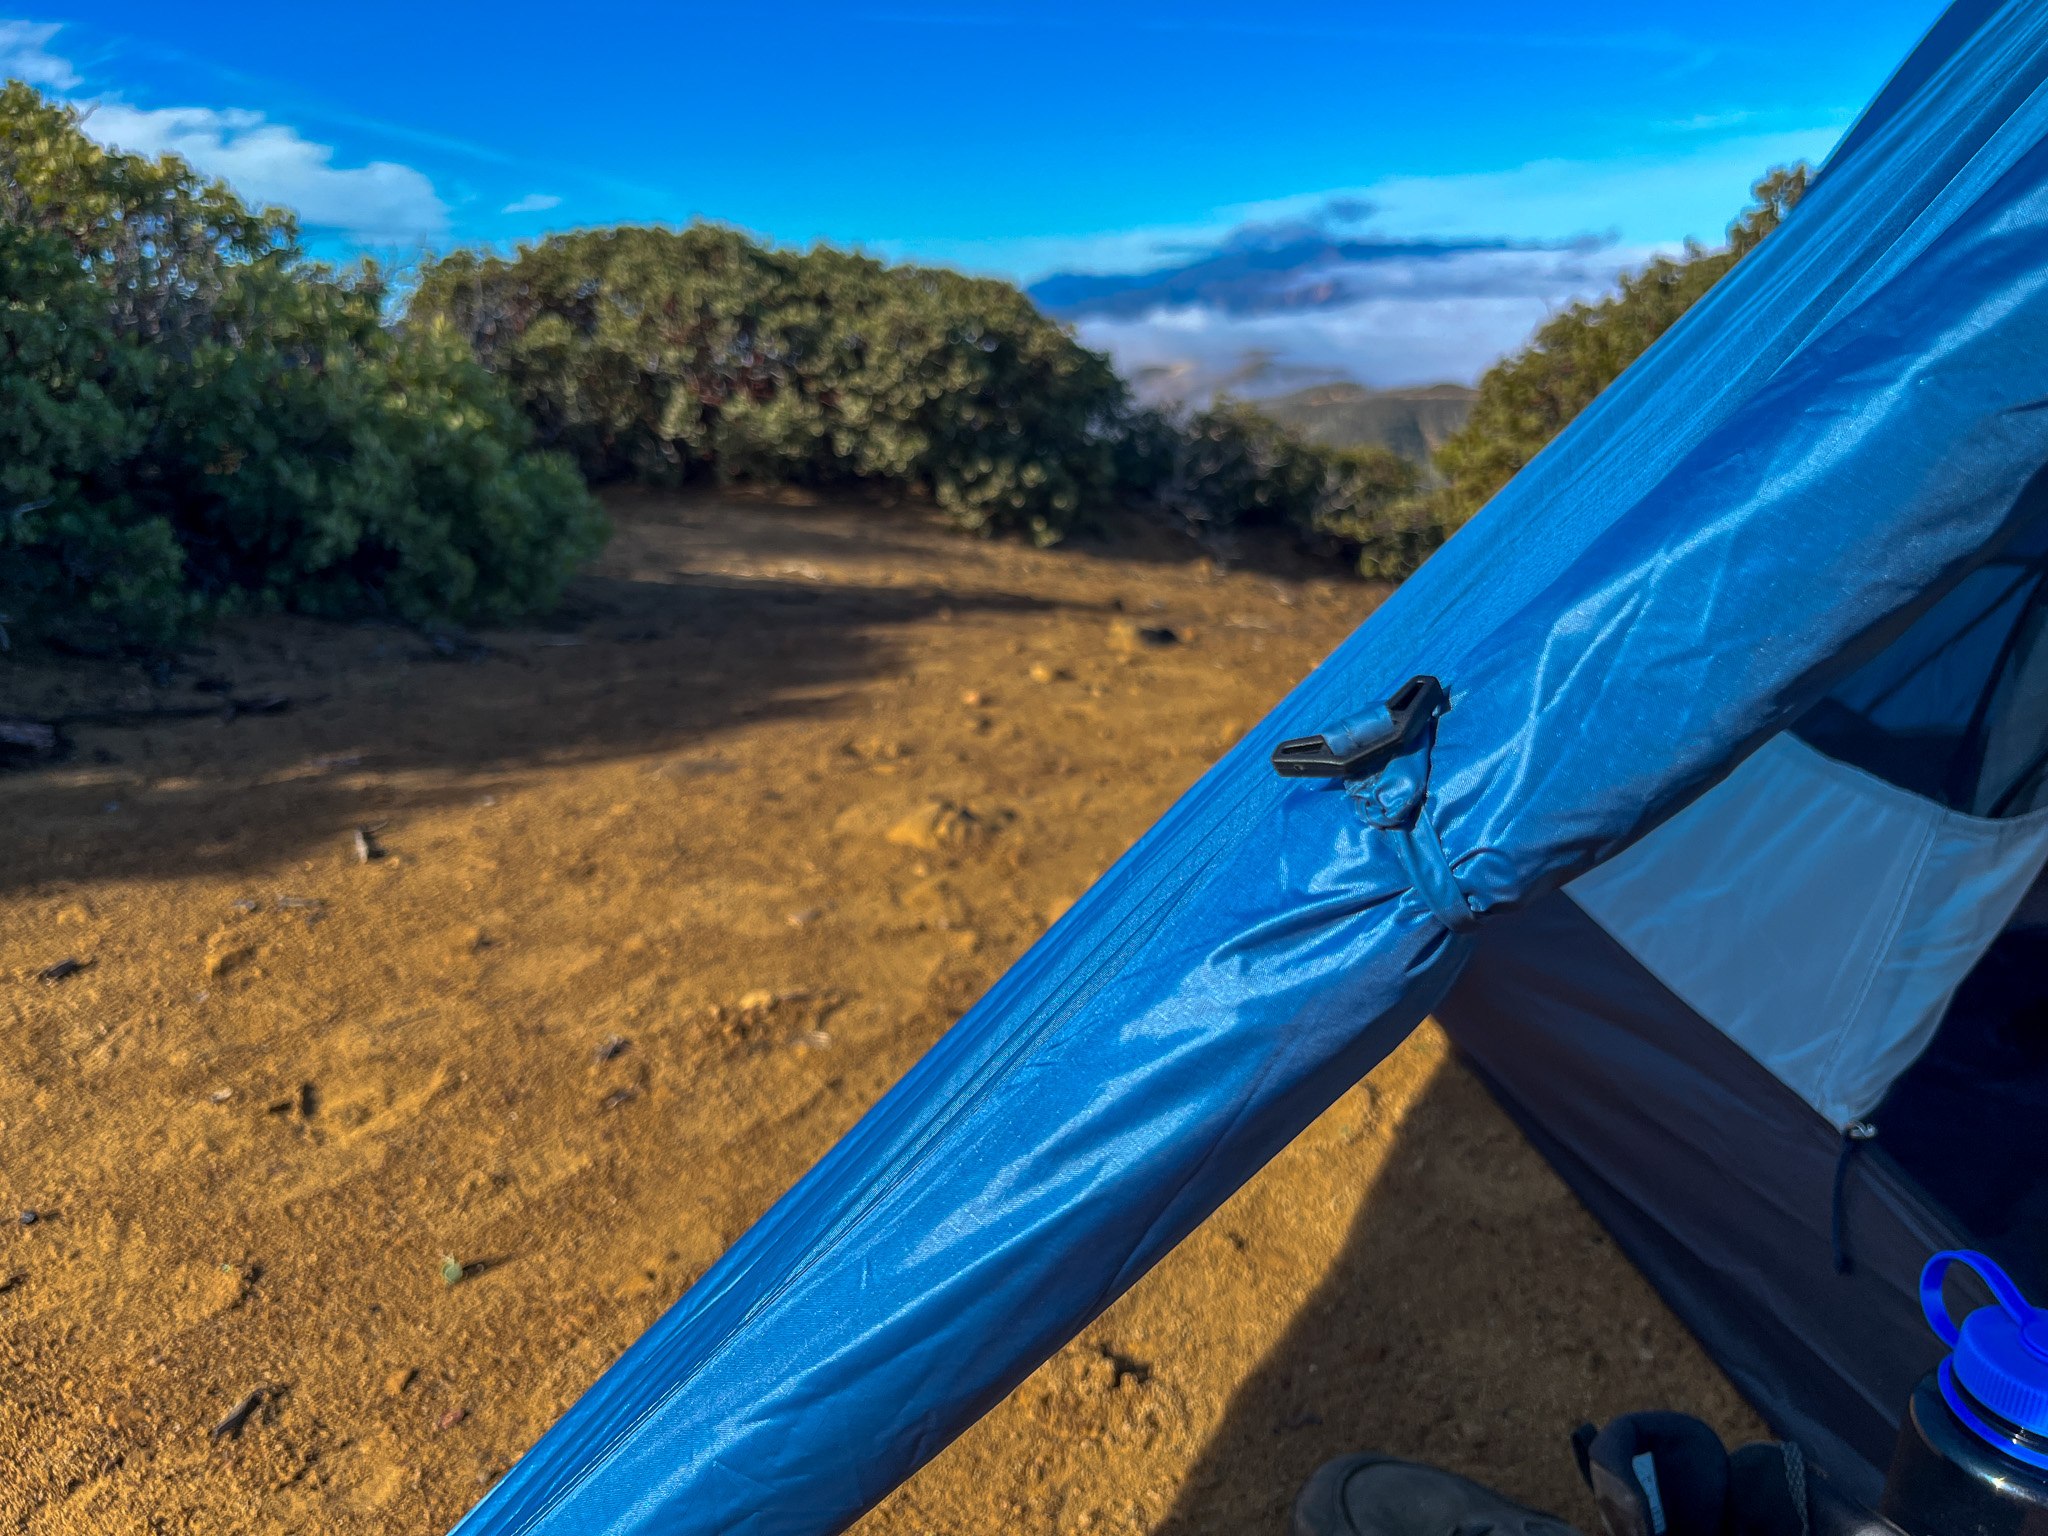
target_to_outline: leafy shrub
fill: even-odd
[[[445,323],[469,340],[482,363],[506,382],[546,443],[571,450],[590,479],[678,480],[702,471],[729,480],[920,485],[964,529],[1016,529],[1050,544],[1113,488],[1126,391],[1103,356],[1083,349],[1011,285],[923,267],[894,266],[822,246],[805,253],[769,248],[729,228],[699,223],[684,229],[622,227],[560,235],[520,248],[513,258],[458,251],[427,268],[407,310],[412,324]]]
[[[1362,576],[1397,581],[1412,573],[1448,535],[1434,519],[1432,507],[1416,494],[1420,478],[1418,467],[1389,448],[1377,444],[1332,451],[1335,493],[1319,519],[1318,531],[1334,539],[1349,556]]]
[[[109,473],[139,455],[146,437],[144,422],[130,405],[144,383],[141,353],[116,342],[102,293],[61,238],[0,221],[0,603],[17,619],[60,607],[82,596],[92,612],[179,613],[183,604],[175,543],[162,525],[137,516]]]
[[[0,91],[0,537],[0,605],[18,622],[49,633],[97,626],[139,644],[166,644],[220,613],[285,608],[328,615],[384,610],[410,620],[497,620],[550,604],[572,568],[602,539],[603,523],[570,460],[532,450],[528,425],[455,335],[428,326],[397,334],[379,322],[384,286],[372,270],[342,274],[302,261],[288,214],[249,211],[221,184],[204,182],[174,156],[153,160],[105,151],[79,132],[77,114],[17,82]]]
[[[1368,574],[1398,577],[1413,569],[1412,549],[1420,542],[1405,530],[1395,509],[1417,489],[1417,467],[1379,444],[1341,450],[1309,443],[1249,404],[1220,399],[1178,428],[1156,421],[1137,424],[1144,446],[1138,473],[1157,473],[1160,459],[1168,466],[1160,479],[1159,497],[1196,527],[1214,532],[1259,525],[1284,528],[1309,545],[1351,552]]]

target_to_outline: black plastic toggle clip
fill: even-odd
[[[1357,778],[1376,772],[1403,749],[1437,716],[1449,710],[1449,699],[1436,678],[1424,675],[1411,678],[1385,703],[1325,729],[1321,734],[1282,741],[1274,750],[1270,759],[1276,772],[1284,777]]]

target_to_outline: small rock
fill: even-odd
[[[39,1212],[32,1208],[25,1208],[20,1211],[18,1218],[19,1224],[24,1227],[34,1226],[41,1218]]]
[[[774,992],[763,990],[754,990],[743,994],[738,1001],[737,1007],[742,1012],[766,1011],[774,1006],[776,999]]]
[[[924,851],[935,851],[943,847],[969,844],[992,831],[991,824],[969,808],[942,801],[931,801],[891,827],[884,836],[888,842]]]
[[[885,834],[886,840],[897,845],[926,850],[935,850],[939,846],[936,830],[939,818],[946,808],[939,802],[929,802],[890,827]]]
[[[845,749],[851,755],[869,761],[888,763],[900,760],[912,754],[913,748],[908,744],[893,738],[871,737],[847,743]]]
[[[1127,618],[1119,618],[1109,625],[1108,643],[1111,649],[1129,653],[1144,649],[1174,645],[1181,641],[1182,636],[1170,627],[1154,625],[1146,626]]]
[[[602,1101],[600,1107],[603,1111],[613,1110],[638,1097],[638,1088],[631,1086],[625,1086],[610,1092]]]
[[[971,707],[978,707],[988,702],[987,696],[980,690],[971,689],[963,691],[961,695],[961,704]]]
[[[1071,676],[1063,669],[1056,668],[1043,663],[1034,663],[1029,670],[1029,676],[1034,683],[1048,684],[1058,681],[1066,680]]]
[[[216,1105],[228,1103],[234,1096],[234,1090],[230,1088],[221,1088],[215,1090],[208,1095],[208,1101]]]
[[[353,834],[353,845],[358,863],[367,863],[384,857],[384,851],[375,839],[369,828],[357,827]]]
[[[601,1063],[614,1059],[625,1051],[630,1043],[626,1038],[617,1034],[610,1034],[593,1052],[594,1062]]]
[[[54,983],[60,981],[85,969],[87,963],[72,957],[67,957],[39,971],[39,979],[46,983]]]
[[[234,971],[247,967],[257,956],[258,948],[255,944],[245,944],[224,949],[211,954],[207,959],[205,971],[209,978],[218,979]]]
[[[787,914],[786,919],[789,926],[797,928],[803,927],[819,919],[823,914],[821,909],[815,908],[810,908]]]
[[[402,1394],[417,1377],[417,1369],[408,1367],[393,1371],[386,1378],[383,1384],[384,1394],[389,1397],[396,1397]]]
[[[439,1275],[446,1285],[452,1286],[461,1282],[465,1275],[464,1267],[454,1255],[443,1255],[439,1267]]]
[[[268,1394],[268,1386],[258,1386],[250,1391],[232,1407],[224,1417],[212,1428],[212,1438],[218,1439],[238,1434]]]
[[[467,1416],[467,1409],[459,1406],[448,1409],[438,1420],[438,1428],[444,1431],[455,1427],[465,1420]]]

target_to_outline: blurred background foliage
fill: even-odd
[[[173,156],[155,160],[103,150],[80,130],[77,113],[16,82],[0,91],[0,605],[13,629],[81,647],[171,645],[223,613],[286,608],[331,616],[380,611],[416,623],[493,621],[551,605],[575,564],[601,544],[604,524],[571,459],[535,448],[525,419],[460,339],[433,327],[393,328],[383,322],[384,283],[373,268],[339,272],[303,260],[288,213],[248,209],[221,183],[204,181]]]
[[[1718,251],[1695,247],[1626,275],[1612,295],[1562,311],[1482,379],[1468,419],[1424,464],[1382,445],[1313,442],[1241,400],[1172,412],[1138,407],[1105,356],[1085,349],[1010,284],[836,251],[775,249],[726,226],[616,227],[552,236],[507,255],[462,249],[426,263],[401,305],[376,267],[337,270],[305,259],[289,212],[251,208],[171,155],[152,159],[102,149],[81,131],[77,112],[15,81],[0,91],[0,608],[5,624],[61,643],[167,647],[225,613],[285,609],[334,616],[379,612],[414,624],[502,622],[546,609],[606,535],[589,483],[711,480],[885,487],[928,499],[961,529],[1055,543],[1118,502],[1155,504],[1225,551],[1241,530],[1274,529],[1371,577],[1398,580],[1418,566],[1777,224],[1806,188],[1805,166],[1770,172]]]
[[[1113,489],[1113,445],[1127,409],[1127,392],[1104,356],[1080,347],[1012,285],[931,268],[896,266],[822,246],[802,253],[767,247],[729,229],[701,223],[681,230],[629,226],[556,236],[522,248],[511,259],[461,250],[426,268],[407,308],[408,323],[450,325],[507,384],[546,442],[572,450],[589,478],[677,481],[693,476],[824,485],[876,482],[924,489],[956,524],[971,531],[1018,531],[1050,544]]]

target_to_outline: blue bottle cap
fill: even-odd
[[[1945,1369],[1975,1401],[2008,1423],[2035,1434],[2048,1434],[2048,1311],[2031,1306],[2003,1270],[1985,1254],[1965,1250],[1938,1252],[1923,1269],[1920,1286],[1923,1310],[1936,1335],[1955,1350]],[[1972,1311],[1958,1327],[1948,1314],[1942,1293],[1943,1279],[1951,1263],[1961,1263],[1977,1273],[1990,1288],[1998,1304]],[[1965,1422],[1981,1436],[1996,1434],[1952,1398],[1950,1406],[1964,1408]]]

